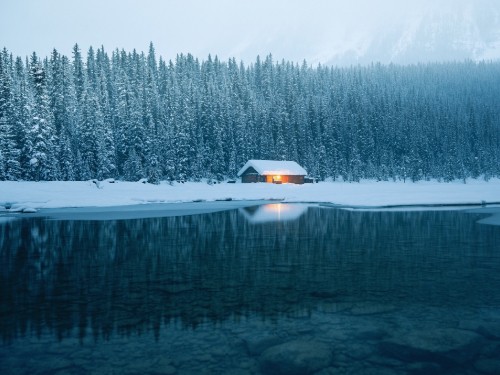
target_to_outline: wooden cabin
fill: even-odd
[[[238,176],[241,177],[243,183],[263,182],[268,183],[275,183],[279,184],[284,183],[304,184],[304,178],[307,174],[306,170],[294,161],[257,160],[250,160],[238,171]]]

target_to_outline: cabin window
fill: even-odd
[[[288,183],[289,181],[289,176],[279,174],[281,175],[269,175],[263,176],[265,182],[270,183]]]

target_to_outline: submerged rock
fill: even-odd
[[[366,344],[361,342],[357,342],[347,347],[346,354],[347,356],[356,360],[362,360],[371,356],[372,355],[374,350],[372,346]]]
[[[388,334],[385,330],[381,329],[368,329],[363,331],[362,331],[357,334],[356,337],[358,340],[367,341],[373,340],[374,341],[379,341],[388,336]]]
[[[500,340],[500,323],[497,321],[481,321],[473,320],[471,321],[460,321],[458,328],[466,330],[473,331],[489,339],[494,340]]]
[[[260,336],[250,337],[244,340],[245,342],[248,353],[253,356],[257,356],[266,350],[271,347],[276,346],[284,341],[277,336],[273,335],[258,335]]]
[[[465,363],[473,359],[480,351],[483,340],[481,336],[473,332],[456,329],[447,329],[440,329],[413,331],[380,343],[381,352],[385,355],[408,362],[445,362],[459,364]]]
[[[365,303],[359,303],[361,304],[356,304],[352,307],[350,311],[352,315],[367,315],[384,314],[395,311],[396,307],[392,305],[379,304]]]
[[[260,366],[263,373],[268,374],[278,374],[295,375],[310,374],[325,368],[329,366],[333,359],[333,353],[327,345],[322,343],[311,341],[300,341],[296,340],[268,348],[261,356],[260,361]]]
[[[165,358],[161,358],[154,364],[154,369],[156,374],[157,373],[164,375],[173,375],[177,373],[177,370],[172,360],[170,359]]]
[[[490,341],[482,348],[481,353],[482,358],[483,357],[490,358],[500,358],[500,342],[496,341]]]
[[[500,323],[496,322],[487,322],[489,323],[484,323],[479,326],[476,332],[484,336],[489,339],[495,340],[499,340],[500,338]]]
[[[170,365],[168,365],[161,369],[161,373],[164,375],[173,375],[177,373],[177,372],[176,368]]]
[[[435,363],[431,362],[418,362],[408,365],[406,368],[409,374],[416,375],[440,375],[444,372],[441,366]]]
[[[475,369],[480,372],[486,374],[500,374],[500,359],[483,359],[476,361],[474,365]]]

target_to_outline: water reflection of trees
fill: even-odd
[[[251,225],[236,211],[193,216],[104,222],[80,221],[18,220],[0,225],[0,256],[1,264],[0,287],[0,328],[3,338],[8,340],[28,332],[40,333],[45,328],[63,337],[77,330],[81,338],[90,334],[105,338],[116,332],[125,334],[152,330],[158,334],[161,324],[175,320],[192,327],[205,320],[218,321],[257,313],[265,317],[293,314],[317,308],[323,304],[341,301],[376,301],[380,303],[428,303],[436,305],[471,304],[500,304],[499,254],[495,252],[500,241],[499,227],[476,225],[477,216],[455,212],[353,212],[329,209],[310,208],[307,213],[295,221]]]

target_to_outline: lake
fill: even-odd
[[[393,211],[346,210],[314,205],[276,203],[196,215],[115,220],[56,220],[42,217],[24,218],[0,217],[0,374],[10,374],[414,374],[500,374],[500,226],[484,223],[491,214],[481,210]]]

